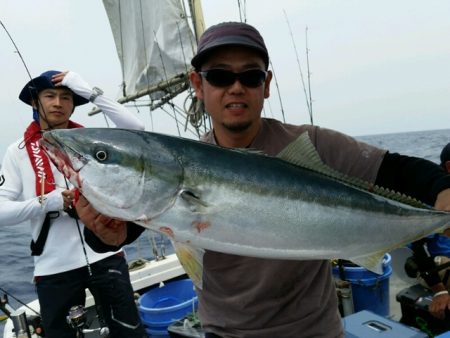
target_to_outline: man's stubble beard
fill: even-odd
[[[225,123],[227,122],[222,123],[223,127],[224,127],[229,131],[235,133],[239,133],[245,131],[250,128],[250,127],[252,123],[249,121],[243,121],[245,122],[231,123]]]

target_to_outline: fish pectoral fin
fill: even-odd
[[[359,258],[350,258],[349,260],[358,265],[364,268],[377,274],[382,275],[383,273],[383,260],[385,255],[384,251],[380,253],[376,253],[371,255],[358,257]]]
[[[197,288],[202,289],[203,261],[204,250],[196,248],[188,244],[176,241],[172,241],[172,244],[175,250],[175,252],[179,260],[185,271],[194,284]]]
[[[203,209],[208,207],[208,204],[204,201],[194,192],[190,190],[184,190],[180,192],[180,196],[189,206],[192,210],[193,211],[197,212],[201,212],[202,210]]]

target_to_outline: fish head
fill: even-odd
[[[174,203],[182,178],[182,168],[176,157],[162,144],[152,137],[152,133],[121,129],[109,128],[78,128],[74,129],[62,129],[45,132],[41,141],[41,145],[55,165],[86,198],[96,210],[105,215],[130,221],[143,220],[150,220],[164,212]]]

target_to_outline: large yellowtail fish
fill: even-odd
[[[375,272],[382,273],[381,262],[385,253],[434,232],[442,231],[450,221],[450,213],[437,211],[407,197],[372,186],[365,182],[347,177],[322,164],[306,132],[274,158],[257,152],[227,149],[191,140],[149,132],[115,129],[83,129],[53,130],[44,134],[42,144],[53,161],[99,212],[109,216],[137,223],[147,228],[169,235],[173,240],[179,259],[197,286],[201,287],[202,249],[238,255],[277,259],[346,259]]]

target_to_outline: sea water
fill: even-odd
[[[28,226],[22,225],[0,227],[0,245],[3,256],[0,262],[0,287],[24,303],[30,302],[37,297],[32,283],[33,265],[33,260],[30,254],[30,232]],[[385,134],[355,137],[358,139],[381,148],[387,149],[392,152],[398,152],[406,155],[422,157],[439,164],[439,156],[442,149],[450,140],[450,129],[444,130],[423,131],[403,133]],[[152,242],[153,233],[147,230],[136,242],[124,248],[129,260],[153,257],[151,241]],[[165,248],[167,253],[172,252],[169,240],[156,235],[157,249]],[[17,301],[9,297],[10,304],[15,308],[21,306]],[[0,336],[3,331],[3,323],[0,321]],[[0,289],[0,296],[5,295]]]

